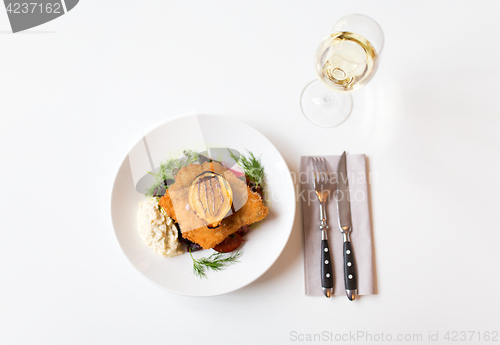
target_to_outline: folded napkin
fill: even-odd
[[[372,235],[370,220],[366,163],[366,155],[360,154],[356,155],[347,155],[347,167],[351,204],[352,224],[351,241],[354,254],[357,273],[358,295],[369,295],[375,293],[373,260]],[[305,261],[305,294],[312,296],[324,296],[321,286],[320,265],[321,232],[318,227],[320,223],[319,208],[319,202],[314,192],[312,168],[312,157],[302,156],[300,162],[300,176],[303,222]],[[333,256],[334,295],[345,295],[343,272],[343,237],[339,229],[337,210],[337,203],[334,196],[337,184],[332,184],[332,190],[326,204],[327,222],[329,228],[327,232],[330,247],[330,251]],[[333,181],[336,181],[338,163],[341,156],[324,156]]]

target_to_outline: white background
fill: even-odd
[[[0,344],[281,344],[294,343],[292,334],[368,332],[373,335],[422,334],[425,344],[429,333],[438,331],[441,341],[447,331],[500,331],[499,225],[500,65],[500,1],[108,1],[84,0],[66,15],[47,24],[12,35],[5,11],[0,10],[0,159],[1,168],[0,297]],[[141,277],[127,261],[113,236],[109,208],[112,181],[132,137],[146,126],[191,110],[229,115],[247,122],[268,137],[283,155],[292,171],[299,172],[299,155],[367,153],[373,178],[371,188],[378,294],[350,302],[345,298],[305,297],[300,206],[288,245],[274,266],[256,282],[236,292],[213,298],[190,298],[167,293]],[[303,87],[314,78],[312,63],[314,50],[338,18],[351,13],[364,13],[376,19],[384,30],[386,41],[379,70],[371,83],[354,95],[354,110],[349,120],[336,129],[319,129],[307,121],[300,111],[299,98]]]

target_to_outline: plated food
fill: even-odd
[[[250,126],[234,118],[226,116],[201,114],[203,115],[186,115],[170,118],[144,133],[128,150],[117,169],[112,189],[110,204],[110,214],[115,237],[124,257],[139,275],[168,292],[188,296],[214,296],[232,292],[248,285],[264,274],[276,261],[284,249],[290,235],[295,217],[296,198],[292,176],[285,161],[275,146],[262,134]],[[145,245],[138,231],[138,214],[139,204],[147,200],[146,194],[153,195],[154,189],[162,190],[160,184],[166,179],[170,185],[176,181],[168,174],[176,172],[178,162],[184,166],[194,162],[172,161],[171,169],[163,174],[159,170],[161,163],[165,163],[167,158],[182,157],[183,151],[188,149],[202,153],[214,147],[223,148],[229,147],[244,153],[248,157],[247,149],[259,156],[260,168],[265,168],[264,201],[270,213],[262,220],[250,225],[248,233],[242,236],[243,241],[238,250],[227,253],[219,253],[214,250],[198,250],[171,257],[164,257]],[[195,264],[192,259],[204,263],[213,255],[209,262],[215,266],[236,260],[236,264],[220,271],[206,270],[207,279],[200,279],[193,271]],[[225,160],[212,152],[211,156],[231,170],[236,177],[245,180],[240,169],[226,165]],[[235,233],[231,241],[238,242],[239,235],[247,227],[243,227]],[[258,178],[263,176],[258,168],[249,170]],[[256,192],[262,187],[249,182],[251,190]],[[156,178],[159,174],[163,179],[156,184]],[[148,180],[140,181],[143,176],[148,176]],[[149,175],[148,171],[153,172],[156,176]],[[151,159],[146,155],[149,150]],[[154,197],[161,198],[162,194]],[[249,168],[253,164],[249,161]]]
[[[227,149],[233,160],[231,167],[238,165],[243,171],[231,170],[222,163],[190,151],[185,151],[182,159],[164,161],[156,176],[156,184],[150,189],[151,195],[141,205],[138,216],[139,222],[139,231],[144,242],[159,254],[168,257],[203,249],[213,249],[220,253],[233,252],[241,245],[250,225],[265,218],[269,212],[262,199],[264,171],[259,159],[250,152],[246,155],[235,155],[235,151]],[[195,268],[201,263],[193,258],[194,272],[201,277],[206,277],[203,271]],[[225,258],[220,255],[212,256],[213,261],[204,261],[207,268],[214,268],[210,265],[216,258],[219,262]],[[236,261],[229,260],[228,264]]]

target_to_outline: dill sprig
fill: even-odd
[[[250,181],[254,182],[257,187],[263,183],[265,176],[264,168],[261,163],[260,158],[255,157],[253,153],[248,150],[248,157],[241,153],[239,158],[235,156],[233,152],[232,152],[228,148],[229,154],[244,171],[245,175],[248,177]]]
[[[158,173],[155,174],[151,172],[148,173],[155,176],[156,180],[154,184],[149,188],[146,194],[148,196],[153,196],[158,189],[162,188],[167,189],[168,187],[165,182],[169,180],[175,180],[175,176],[179,169],[192,163],[196,162],[199,158],[199,154],[190,150],[186,150],[182,153],[186,156],[181,159],[168,159],[161,163],[159,169]]]
[[[220,253],[218,252],[214,253],[208,257],[204,257],[200,259],[194,259],[192,255],[191,250],[189,250],[190,255],[193,261],[193,270],[194,274],[201,278],[207,278],[206,271],[207,269],[211,269],[214,271],[219,271],[223,269],[227,265],[236,263],[238,258],[243,254],[239,251],[230,253],[230,256],[224,257],[225,253]]]

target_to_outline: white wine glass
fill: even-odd
[[[384,35],[379,25],[372,18],[359,14],[351,14],[340,19],[318,47],[315,58],[314,66],[318,79],[313,81],[306,86],[301,95],[301,109],[307,119],[317,126],[326,127],[336,127],[345,121],[351,113],[353,102],[350,92],[357,90],[369,82],[376,72],[384,42]]]

